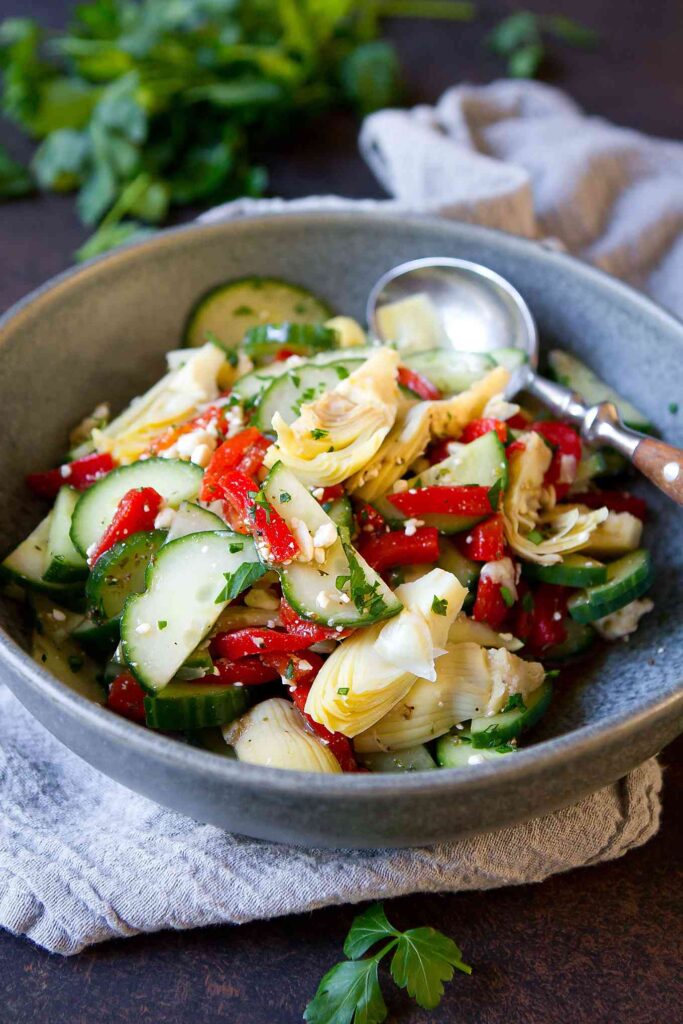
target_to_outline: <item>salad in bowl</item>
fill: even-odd
[[[229,281],[200,299],[187,322],[184,347],[169,353],[167,373],[114,419],[102,404],[75,429],[63,465],[27,476],[27,485],[52,508],[30,535],[2,561],[0,576],[9,593],[26,602],[33,619],[33,656],[64,682],[140,725],[249,763],[326,773],[450,769],[511,755],[551,703],[556,670],[601,641],[627,637],[653,605],[644,595],[653,580],[650,556],[641,544],[645,506],[640,498],[604,485],[623,468],[615,454],[586,451],[573,428],[503,396],[519,352],[459,354],[443,346],[424,296],[382,308],[382,345],[348,316],[334,316],[323,301],[299,287],[268,278]],[[549,358],[556,374],[595,401],[609,390],[571,355],[556,350]],[[648,427],[639,411],[612,393],[627,423]]]

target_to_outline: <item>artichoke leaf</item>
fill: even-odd
[[[281,698],[272,698],[258,704],[235,721],[223,727],[223,736],[227,743],[232,746],[240,761],[283,769],[297,770],[324,773],[341,773],[341,767],[327,746],[308,728],[302,715],[291,703]]]

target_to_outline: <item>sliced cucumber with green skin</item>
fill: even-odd
[[[548,708],[552,698],[552,684],[547,678],[537,689],[524,698],[523,705],[491,716],[482,716],[472,720],[470,730],[472,745],[475,749],[497,747],[509,743],[536,724]]]
[[[164,543],[169,543],[189,534],[194,533],[225,530],[227,526],[224,520],[214,513],[192,502],[182,502],[174,516]]]
[[[82,494],[74,509],[70,536],[75,546],[82,554],[87,556],[88,549],[99,541],[106,528],[111,522],[120,501],[129,490],[142,487],[153,487],[169,506],[176,507],[183,501],[194,498],[198,493],[204,470],[190,462],[160,458],[151,458],[120,467],[104,477]]]
[[[185,735],[188,743],[192,746],[226,757],[233,760],[237,760],[237,756],[233,748],[228,745],[223,736],[222,730],[218,727],[213,727],[194,730],[187,730]]]
[[[346,627],[367,625],[390,617],[398,613],[402,606],[380,577],[351,546],[339,538],[325,550],[325,563],[292,561],[289,565],[277,566],[284,597],[301,617],[324,625]],[[291,528],[293,518],[305,523],[312,535],[322,526],[335,525],[321,506],[290,470],[278,462],[271,470],[263,486],[267,499]],[[350,557],[356,568],[354,575],[363,577],[366,601],[359,600],[359,608],[352,600],[342,601],[337,585],[340,577],[348,578],[351,574]],[[325,595],[324,604],[320,603],[321,595]]]
[[[301,405],[312,402],[325,392],[331,390],[362,364],[363,359],[345,358],[341,354],[338,362],[320,365],[309,363],[297,367],[278,377],[270,384],[262,396],[258,407],[250,423],[263,432],[272,432],[272,418],[277,411],[287,423],[291,423],[300,416]]]
[[[523,573],[526,578],[552,584],[573,587],[585,587],[602,584],[607,581],[607,567],[595,559],[577,554],[564,555],[561,562],[550,565],[543,565],[527,562],[523,563]]]
[[[219,726],[229,723],[246,711],[249,705],[248,689],[229,684],[194,682],[172,682],[154,696],[146,696],[144,701],[146,724],[151,728],[167,731],[185,731]]]
[[[129,596],[124,608],[121,625],[122,648],[125,661],[144,689],[153,693],[161,689],[170,681],[208,633],[226,605],[244,589],[265,573],[266,569],[259,561],[252,538],[224,531],[191,534],[162,547],[146,574],[146,592]]]
[[[503,366],[512,373],[521,366],[528,362],[528,355],[520,349],[509,347],[503,347],[498,349],[491,351],[490,355],[496,365]]]
[[[419,745],[414,747],[392,752],[378,752],[358,755],[358,760],[362,766],[368,768],[371,772],[384,773],[396,773],[434,770],[438,767],[425,745]]]
[[[474,766],[490,760],[492,761],[515,752],[515,748],[504,744],[497,748],[480,748],[474,749],[469,731],[462,730],[442,736],[437,740],[435,749],[436,759],[439,765],[444,768],[460,768]]]
[[[73,640],[77,642],[89,656],[98,661],[108,661],[111,657],[120,640],[120,622],[118,618],[113,618],[101,623],[94,622],[92,618],[85,618],[80,624],[75,627],[71,634]]]
[[[291,353],[302,356],[315,354],[321,351],[328,351],[338,348],[338,332],[321,324],[307,324],[288,322],[263,324],[250,328],[246,333],[241,346],[246,354],[254,360],[265,359],[275,356],[283,348],[289,349]]]
[[[589,482],[595,478],[605,474],[607,470],[607,463],[604,455],[602,451],[593,451],[582,456],[577,468],[577,474],[571,490],[575,493],[579,493],[586,488]]]
[[[329,319],[333,314],[328,304],[302,287],[275,278],[261,277],[246,277],[215,286],[200,298],[190,313],[184,332],[184,344],[194,347],[206,344],[208,332],[213,333],[226,347],[233,348],[241,343],[247,330],[265,323],[280,323],[286,321],[316,324]]]
[[[87,561],[75,547],[70,537],[70,529],[73,512],[80,497],[79,492],[69,487],[62,487],[59,492],[51,515],[46,554],[46,567],[43,578],[47,582],[67,584],[84,580],[88,573]]]
[[[413,352],[402,357],[403,363],[411,369],[424,375],[444,394],[458,394],[466,390],[497,366],[494,360],[489,354],[479,353],[461,353],[451,349],[440,348],[425,351]]]
[[[550,662],[563,661],[580,655],[586,652],[594,643],[596,636],[595,630],[588,623],[580,623],[570,618],[564,624],[567,635],[564,641],[545,650],[543,654],[543,660]]]
[[[82,696],[101,704],[105,702],[106,694],[98,665],[82,651],[71,634],[80,617],[63,608],[56,608],[49,596],[35,593],[31,597],[31,609],[34,621],[31,652],[35,661],[40,664],[71,689]]]
[[[429,468],[407,482],[409,487],[446,486],[450,487],[472,485],[483,486],[490,488],[499,483],[503,490],[507,485],[508,467],[505,449],[495,431],[490,432],[459,448],[455,454]],[[427,514],[419,516],[425,525],[436,527],[441,533],[450,534],[466,531],[485,517],[479,516],[474,517],[436,514]],[[410,518],[399,510],[384,496],[373,503],[379,512],[393,525]]]
[[[653,583],[653,571],[649,552],[644,549],[638,549],[607,565],[607,581],[600,585],[590,587],[569,598],[568,608],[570,614],[577,622],[589,623],[619,610],[645,593]]]
[[[145,587],[146,571],[152,560],[164,543],[166,536],[163,531],[141,531],[115,544],[97,560],[86,584],[86,596],[90,609],[98,620],[108,620],[120,616],[126,600],[130,595],[142,592]]]
[[[47,565],[47,554],[52,512],[4,559],[0,566],[0,584],[16,584],[33,592],[49,595],[58,603],[76,611],[84,606],[84,595],[83,586],[79,584],[70,585],[54,583],[44,580],[43,575]]]
[[[624,423],[633,429],[653,433],[654,428],[648,417],[601,379],[588,367],[576,357],[565,351],[557,349],[548,353],[548,360],[552,376],[559,382],[579,393],[589,406],[608,400],[615,404]]]
[[[258,396],[262,394],[277,376],[278,377],[289,371],[288,361],[279,361],[252,371],[243,375],[233,385],[231,391],[239,397],[240,401],[244,402],[257,400]]]
[[[186,681],[197,680],[204,677],[212,672],[214,667],[212,658],[207,647],[203,649],[198,649],[192,652],[175,674],[174,681]]]
[[[348,540],[352,539],[355,524],[354,523],[353,510],[350,499],[346,495],[332,501],[323,503],[322,507],[329,517],[340,530],[344,531]]]
[[[460,552],[455,544],[445,538],[440,544],[437,565],[456,576],[460,583],[469,590],[475,590],[482,566],[482,563],[475,562],[467,558]]]

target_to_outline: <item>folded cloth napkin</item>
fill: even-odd
[[[653,759],[621,781],[564,810],[526,824],[458,842],[415,850],[335,851],[307,850],[234,836],[162,808],[108,780],[66,750],[29,716],[5,688],[0,686],[0,926],[29,937],[50,951],[72,954],[95,942],[142,932],[266,918],[330,905],[422,891],[455,891],[535,882],[561,871],[617,857],[650,839],[659,826],[661,771]],[[674,308],[682,304],[674,283],[683,259],[680,212],[683,207],[683,146],[654,140],[586,117],[562,93],[535,83],[499,82],[487,87],[458,86],[445,94],[435,108],[380,112],[366,120],[361,135],[361,150],[394,198],[378,204],[320,197],[285,204],[280,200],[242,200],[207,213],[203,221],[295,208],[385,208],[468,219],[533,237],[553,234],[572,250],[641,285]]]

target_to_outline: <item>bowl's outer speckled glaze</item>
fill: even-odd
[[[362,318],[368,288],[381,273],[400,261],[430,255],[461,257],[486,264],[509,278],[527,299],[537,319],[544,347],[560,344],[574,351],[643,408],[671,442],[683,444],[683,419],[667,412],[668,403],[680,401],[683,378],[683,325],[637,293],[577,261],[530,242],[466,225],[371,214],[282,215],[171,231],[57,278],[11,310],[0,323],[0,398],[3,409],[3,443],[0,447],[0,537],[8,550],[37,522],[42,510],[27,497],[22,480],[27,469],[49,465],[61,456],[69,427],[104,398],[118,408],[161,375],[166,350],[177,345],[186,313],[202,291],[230,277],[266,273],[291,279],[325,296],[340,311]],[[462,836],[548,812],[614,780],[673,738],[683,728],[682,523],[681,510],[647,487],[652,513],[646,536],[658,569],[653,595],[657,607],[629,643],[618,644],[576,668],[576,683],[560,690],[550,713],[524,750],[501,763],[424,774],[371,776],[306,775],[240,764],[144,730],[78,697],[36,665],[21,647],[26,638],[21,609],[7,599],[0,602],[0,673],[24,705],[71,750],[128,787],[201,820],[259,837],[311,845],[344,846],[419,845]]]

